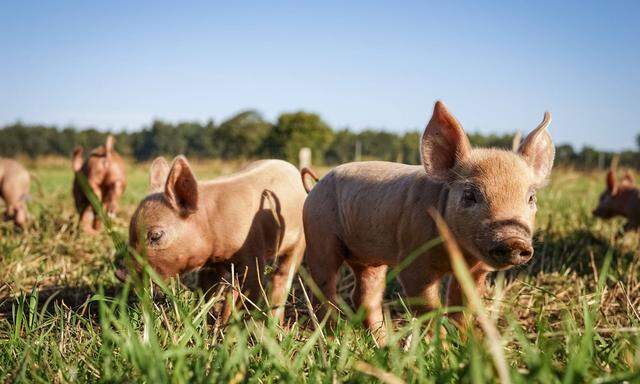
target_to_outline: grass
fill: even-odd
[[[253,308],[234,313],[226,328],[212,321],[208,313],[224,299],[223,293],[205,298],[200,292],[192,291],[174,280],[159,294],[151,292],[150,284],[122,285],[113,276],[115,250],[108,234],[90,237],[78,232],[70,191],[72,174],[67,163],[56,159],[27,164],[42,182],[42,196],[34,185],[30,209],[34,217],[33,226],[23,233],[16,233],[11,224],[0,224],[0,380],[7,382],[334,382],[490,382],[499,381],[495,353],[497,347],[507,365],[506,381],[517,383],[640,382],[640,263],[637,234],[620,235],[621,221],[603,222],[589,215],[603,186],[604,174],[557,170],[549,187],[540,194],[535,262],[494,277],[484,304],[486,319],[498,334],[487,338],[478,326],[460,334],[438,311],[416,319],[405,309],[397,284],[389,284],[386,305],[389,344],[379,349],[373,337],[359,324],[361,312],[343,315],[333,327],[314,327],[309,317],[307,299],[300,283],[295,283],[287,308],[287,323],[281,327]],[[125,236],[129,217],[147,188],[147,165],[129,165],[129,184],[113,228]],[[233,171],[239,164],[204,162],[194,164],[196,175],[202,179]],[[340,286],[346,302],[353,282],[347,271]]]

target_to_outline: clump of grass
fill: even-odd
[[[475,326],[460,334],[440,310],[415,319],[407,310],[395,284],[390,287],[386,302],[388,346],[378,348],[373,337],[360,325],[361,311],[346,311],[331,328],[317,318],[318,328],[309,313],[308,294],[296,278],[286,310],[287,322],[282,326],[249,305],[236,311],[225,328],[215,322],[215,309],[224,299],[224,292],[206,295],[186,289],[176,281],[153,289],[148,279],[121,285],[113,277],[114,246],[111,236],[86,237],[77,231],[70,194],[71,172],[54,166],[41,173],[36,169],[45,190],[45,197],[30,204],[36,221],[24,234],[15,233],[11,224],[0,224],[0,379],[7,382],[338,382],[493,382],[499,379],[494,358],[486,344],[495,342]],[[620,222],[600,222],[588,215],[602,187],[603,175],[558,170],[549,188],[541,192],[535,264],[496,276],[484,301],[487,317],[496,324],[508,378],[513,383],[594,382],[640,382],[640,266],[637,235],[620,236]],[[117,242],[123,241],[128,217],[145,192],[146,176],[142,167],[130,165],[130,188],[125,196],[124,212],[114,221],[111,232]],[[346,272],[340,288],[346,303],[352,282]],[[162,298],[154,297],[153,290],[161,290]]]

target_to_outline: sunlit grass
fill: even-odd
[[[287,319],[282,327],[257,310],[235,312],[227,326],[219,326],[214,317],[225,293],[204,296],[201,292],[190,291],[174,280],[152,301],[151,284],[122,285],[113,277],[114,247],[106,232],[93,238],[78,232],[71,194],[72,173],[65,162],[49,165],[39,162],[29,166],[42,182],[43,196],[33,186],[30,207],[35,222],[25,233],[16,233],[11,224],[0,224],[0,380],[32,382],[340,382],[492,382],[498,380],[494,361],[486,345],[499,340],[487,340],[478,326],[460,335],[439,311],[414,320],[405,309],[396,284],[389,284],[386,307],[389,344],[379,348],[372,336],[359,324],[362,313],[344,314],[333,327],[315,327],[309,317],[307,299],[298,282],[294,285],[286,311]],[[603,186],[603,175],[557,170],[549,187],[540,193],[535,262],[495,278],[484,301],[488,316],[496,325],[511,382],[640,382],[640,266],[637,234],[620,235],[621,221],[602,222],[589,215]],[[147,190],[147,165],[128,164],[129,184],[113,229],[124,237],[131,212]],[[196,176],[203,179],[230,172],[240,164],[194,163]],[[340,287],[346,302],[353,281],[346,271]]]

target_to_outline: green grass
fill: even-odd
[[[603,186],[603,175],[557,170],[549,187],[540,194],[535,261],[527,266],[495,276],[484,301],[492,323],[496,324],[500,338],[486,338],[478,326],[461,335],[437,312],[415,320],[404,308],[397,284],[389,284],[386,303],[389,346],[378,348],[370,334],[359,325],[360,313],[343,315],[334,327],[315,328],[309,318],[306,299],[299,283],[294,286],[287,308],[287,323],[281,327],[257,310],[235,312],[228,326],[220,327],[209,316],[224,298],[222,294],[205,299],[201,293],[188,290],[174,280],[153,301],[149,286],[139,281],[135,287],[120,285],[113,276],[114,247],[108,234],[90,237],[78,232],[70,193],[72,174],[66,161],[36,162],[27,165],[42,180],[42,197],[34,186],[30,209],[34,217],[33,226],[23,233],[16,233],[11,224],[0,224],[0,380],[8,382],[351,382],[497,382],[496,365],[487,345],[498,343],[506,361],[512,382],[640,382],[640,264],[637,234],[620,235],[621,221],[602,222],[589,215]],[[128,218],[147,189],[147,165],[129,165],[129,184],[113,228],[123,236],[127,233]],[[195,164],[196,175],[203,179],[232,171],[238,165],[206,162]],[[346,301],[352,280],[346,271],[340,287]]]

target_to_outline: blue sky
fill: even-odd
[[[547,108],[555,117],[550,130],[555,141],[608,149],[633,148],[640,124],[640,2],[411,2],[239,2],[188,2],[8,1],[0,3],[0,125],[16,121],[95,126],[104,129],[137,129],[158,117],[172,121],[213,119],[219,122],[242,109],[255,108],[272,120],[281,112],[302,109],[318,113],[335,128],[378,128],[400,131],[425,127],[434,101],[441,98],[469,131],[493,132],[528,131],[537,125]]]

